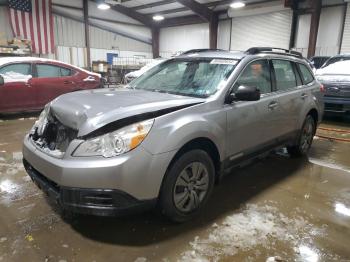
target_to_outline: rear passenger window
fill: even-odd
[[[302,64],[298,64],[301,74],[302,78],[303,78],[303,82],[304,84],[308,84],[312,82],[314,79],[314,78],[311,72],[310,71],[306,66]]]
[[[276,86],[277,90],[285,90],[291,88],[298,86],[297,85],[296,77],[294,72],[292,63],[290,61],[282,60],[272,60],[273,67],[274,67],[276,82]]]
[[[241,85],[255,87],[259,89],[261,94],[263,94],[271,92],[271,88],[270,69],[267,60],[259,60],[251,63],[246,67],[241,75],[238,79],[234,87],[234,91],[235,90]]]
[[[36,69],[37,67],[37,77],[40,78],[47,78],[60,77],[69,76],[71,75],[71,71],[72,70],[61,67],[52,65],[44,64],[37,64]]]
[[[0,68],[0,74],[11,76],[12,75],[30,75],[32,74],[31,69],[31,64],[27,63],[15,63],[17,64],[12,64],[4,66],[5,67]]]

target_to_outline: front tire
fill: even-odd
[[[214,185],[215,171],[214,165],[212,160],[208,153],[199,149],[186,152],[177,159],[175,161],[169,168],[164,179],[159,200],[159,206],[162,214],[169,219],[175,222],[184,222],[193,218],[206,203],[212,191]]]
[[[315,134],[316,128],[316,124],[314,118],[310,115],[308,115],[305,120],[303,124],[302,128],[298,136],[298,141],[296,145],[287,147],[288,153],[293,157],[299,157],[303,156],[307,154],[312,144],[313,138]]]

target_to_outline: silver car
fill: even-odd
[[[215,183],[229,170],[247,160],[251,160],[276,148],[286,146],[291,156],[300,156],[307,153],[311,145],[316,128],[323,115],[322,87],[300,54],[292,51],[268,48],[252,48],[243,53],[215,50],[196,50],[161,63],[130,83],[125,89],[91,90],[62,95],[47,105],[38,120],[24,140],[23,153],[25,167],[32,180],[64,209],[85,214],[112,215],[155,207],[167,217],[176,222],[186,221],[196,215],[208,200]]]

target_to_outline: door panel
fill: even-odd
[[[266,95],[258,101],[252,102],[235,102],[227,111],[227,129],[228,155],[231,157],[241,153],[245,154],[246,153],[257,150],[261,147],[273,143],[272,139],[276,138],[276,132],[275,127],[279,125],[279,120],[275,111],[279,109],[270,110],[269,105],[275,102],[275,97],[271,95]]]
[[[276,119],[278,119],[278,125],[275,129],[278,136],[283,136],[292,132],[296,130],[297,122],[299,117],[298,113],[302,104],[302,100],[300,96],[300,91],[302,87],[301,81],[299,77],[300,76],[296,74],[296,70],[293,62],[286,60],[280,60],[273,59],[271,62],[273,68],[275,79],[276,91],[274,95],[280,106],[278,111],[276,111]]]
[[[74,91],[78,90],[77,89],[75,81],[74,76],[71,76],[72,70],[65,68],[53,64],[49,64],[38,63],[36,66],[36,74],[32,81],[32,85],[38,90],[37,95],[38,101],[41,107],[42,107],[47,103],[51,101],[60,95]]]
[[[229,158],[233,158],[237,155],[243,157],[246,153],[254,151],[267,144],[272,142],[271,139],[276,137],[276,132],[275,128],[280,125],[277,112],[280,106],[272,93],[272,87],[270,67],[269,62],[265,59],[259,59],[248,64],[241,74],[233,87],[232,93],[241,85],[257,87],[261,91],[262,95],[259,101],[254,101],[250,102],[244,101],[239,101],[235,102],[231,105],[227,105],[227,128],[228,154]]]
[[[15,63],[7,65],[0,68],[0,74],[4,76],[5,84],[2,86],[0,86],[0,112],[17,112],[36,109],[37,105],[35,90],[33,90],[31,77],[32,73],[31,64],[29,63]]]

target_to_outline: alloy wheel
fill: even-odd
[[[198,208],[200,204],[203,200],[208,192],[209,184],[209,176],[208,171],[205,165],[199,162],[193,162],[187,166],[182,170],[177,178],[174,188],[173,193],[173,197],[176,208],[180,211],[185,213],[190,212]]]
[[[314,134],[314,128],[313,121],[310,119],[308,119],[308,120],[305,124],[302,131],[300,143],[301,149],[304,153],[305,152],[310,148],[313,138]]]

